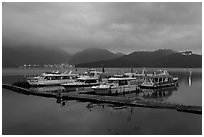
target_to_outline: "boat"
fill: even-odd
[[[161,88],[166,87],[174,86],[178,86],[178,77],[174,77],[170,75],[167,71],[168,70],[159,70],[157,71],[152,74],[145,74],[147,75],[143,78],[145,79],[143,83],[139,85],[140,88],[151,89]]]
[[[125,93],[129,92],[136,91],[137,87],[136,80],[136,78],[128,77],[112,77],[110,78],[109,78],[107,83],[103,83],[97,86],[92,86],[91,88],[95,93],[96,94],[118,94]]]
[[[136,73],[132,72],[128,72],[123,74],[123,77],[129,77],[136,78],[136,84],[139,85],[143,83],[145,79],[146,75],[146,69],[143,69],[141,73],[138,73],[134,72]]]
[[[78,76],[78,74],[73,74],[71,70],[69,73],[65,72],[63,73],[58,71],[54,71],[52,72],[45,72],[38,76],[28,77],[26,77],[26,81],[32,86],[49,86],[60,85],[64,83],[74,81]]]
[[[100,76],[101,72],[91,69],[91,70],[89,69],[88,71],[81,75],[74,81],[69,81],[65,83],[61,84],[61,85],[67,89],[69,89],[74,88],[71,90],[75,90],[75,88],[84,87],[90,87],[95,86],[100,84],[99,81]]]
[[[70,88],[85,87],[89,87],[99,85],[99,81],[98,78],[94,77],[86,76],[78,78],[77,79],[76,81],[72,81],[61,84],[61,85],[66,88]]]
[[[82,76],[82,77],[85,76],[93,77],[100,78],[100,77],[103,72],[99,71],[95,70],[97,69],[92,68],[90,69],[89,69],[85,72],[84,73]]]

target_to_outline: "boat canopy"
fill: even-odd
[[[144,77],[146,78],[152,79],[155,78],[171,78],[173,76],[169,75],[153,75],[149,76]]]
[[[95,77],[83,76],[77,79],[80,80],[97,80],[99,79]]]
[[[121,80],[135,80],[135,78],[127,77],[119,78],[114,77],[107,79],[110,80],[115,80],[113,81],[118,80],[118,81]]]

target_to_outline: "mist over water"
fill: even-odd
[[[47,134],[51,135],[56,134],[112,134],[202,134],[202,115],[180,112],[174,110],[136,107],[122,106],[117,106],[110,104],[106,104],[86,102],[82,102],[74,100],[67,100],[64,105],[57,99],[33,96],[29,96],[17,93],[6,89],[2,89],[2,134]],[[145,92],[127,94],[124,96],[141,96],[148,99],[191,105],[202,105],[202,69],[167,69],[171,75],[179,77],[179,84],[178,88],[171,88],[165,89],[155,92],[143,91]],[[24,79],[24,75],[32,74],[32,75],[41,73],[50,70],[40,69],[3,69],[2,83],[7,83],[11,84],[19,80]],[[114,74],[131,71],[129,68],[105,68],[106,73]],[[77,73],[82,73],[88,69],[78,68]],[[151,72],[157,69],[154,68],[147,68],[147,72]],[[140,72],[143,68],[134,68],[134,71]],[[75,73],[74,69],[72,73]]]

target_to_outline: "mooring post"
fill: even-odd
[[[125,91],[123,89],[122,91],[123,95],[125,95]]]
[[[56,97],[57,96],[59,98],[63,97],[62,96],[62,92],[63,91],[59,90],[58,89]]]

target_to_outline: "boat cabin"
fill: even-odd
[[[82,78],[78,78],[77,81],[78,82],[90,84],[91,83],[98,83],[98,79],[96,78],[84,77],[80,77]]]
[[[113,85],[121,86],[128,85],[135,85],[136,83],[136,79],[134,78],[109,78],[108,80],[108,84]]]
[[[74,79],[78,78],[78,74],[42,74],[44,75],[40,76],[41,79],[48,80],[63,80],[70,79]]]
[[[147,77],[145,78],[145,82],[158,83],[168,82],[173,81],[173,80],[172,76],[169,75],[165,76],[161,76],[157,75],[159,76],[153,76]]]

